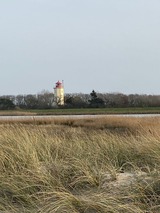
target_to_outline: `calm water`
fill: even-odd
[[[46,119],[62,118],[75,118],[79,119],[88,118],[93,118],[110,117],[160,117],[160,114],[126,114],[124,115],[61,115],[53,116],[55,115],[51,116],[53,115],[47,116],[46,115],[40,116],[0,116],[0,120],[17,120],[21,119],[23,120],[27,119],[32,120],[41,119],[48,118]]]

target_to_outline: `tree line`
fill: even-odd
[[[63,106],[57,106],[54,102],[54,94],[46,91],[33,95],[34,94],[23,95],[19,95],[13,96],[15,95],[0,96],[0,108],[1,110],[12,109],[50,109],[59,107],[68,108],[86,108],[91,107],[96,108],[107,107],[105,108],[116,107],[160,107],[160,95],[133,94],[125,95],[127,94],[117,93],[100,93],[96,92],[93,90],[90,94],[76,93],[69,94],[65,94],[65,105]]]

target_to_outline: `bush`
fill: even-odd
[[[14,103],[10,100],[9,99],[1,98],[0,99],[0,110],[8,110],[16,108],[15,107]]]

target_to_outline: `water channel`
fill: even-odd
[[[70,118],[84,119],[87,118],[96,118],[113,117],[160,117],[160,114],[115,114],[111,115],[43,115],[39,116],[41,115],[33,116],[0,116],[0,120],[2,121],[3,120],[28,120],[45,119],[53,119],[57,118],[59,119],[64,118],[62,119],[67,118],[65,119]]]

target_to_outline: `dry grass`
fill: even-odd
[[[21,110],[17,111],[19,110],[0,110],[0,116],[25,116],[29,115],[27,116],[32,115],[33,116],[37,114],[36,112],[33,112]]]
[[[156,213],[160,212],[160,125],[160,118],[134,118],[108,117],[110,118],[82,119],[58,119],[36,120],[32,122],[22,120],[14,123],[10,122],[1,122],[0,133],[0,212],[23,213],[53,213],[124,213],[146,213],[144,212]]]

